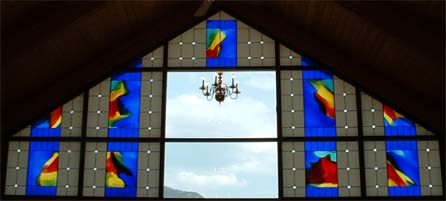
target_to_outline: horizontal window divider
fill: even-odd
[[[128,138],[108,137],[88,137],[84,138],[80,137],[62,137],[58,138],[54,137],[14,137],[9,140],[10,141],[50,141],[71,142],[121,142],[161,142],[161,138]]]
[[[361,137],[357,136],[349,136],[321,137],[307,137],[301,136],[297,137],[293,136],[286,136],[281,138],[166,138],[165,141],[168,142],[262,142],[285,141],[356,141],[360,140],[369,141],[401,140],[439,140],[439,136],[365,136]],[[83,141],[90,142],[105,142],[109,141],[116,142],[160,142],[163,140],[160,138],[131,138],[109,137],[41,137],[11,137],[8,141],[49,141],[72,142],[79,142]]]
[[[138,197],[134,197],[130,200],[135,200],[168,201],[182,201],[201,200],[224,201],[245,200],[249,201],[252,200],[267,201],[290,200],[324,200],[328,201],[333,200],[333,201],[338,200],[389,200],[390,198],[393,200],[444,200],[444,197],[440,196],[423,196],[419,197],[409,196],[391,197],[385,196],[374,196],[360,197],[355,197],[285,197],[280,199],[276,198],[213,198],[202,198],[198,199],[184,198],[174,198]],[[110,197],[72,196],[56,196],[52,197],[48,196],[25,196],[17,195],[13,196],[7,195],[4,197],[8,200],[62,200],[60,199],[67,200],[127,200],[130,198],[124,197]]]
[[[287,136],[279,139],[279,141],[303,141],[301,142],[310,141],[356,141],[360,140],[369,141],[377,141],[396,140],[439,140],[437,136],[365,136],[361,137],[357,136],[346,136],[324,137],[325,136],[317,137],[303,137]]]
[[[168,67],[167,70],[170,71],[182,72],[185,71],[185,72],[190,71],[236,71],[272,71],[277,69],[277,67],[275,66],[248,66],[244,67]]]
[[[438,136],[430,136],[418,135],[416,136],[363,136],[362,139],[366,141],[377,141],[394,140],[439,140]]]
[[[142,67],[140,68],[130,67],[121,72],[159,72],[165,70],[165,68],[163,67]]]
[[[278,141],[286,141],[284,142],[291,141],[299,141],[303,142],[310,141],[358,141],[360,137],[356,136],[339,136],[337,137],[283,137]]]
[[[223,142],[277,142],[278,140],[278,138],[166,138],[165,141],[168,142],[198,142],[196,143],[205,142],[211,142],[209,143],[216,142],[214,143]]]
[[[329,71],[328,69],[321,66],[278,66],[280,67],[274,66],[245,66],[227,67],[223,66],[217,67],[202,67],[187,66],[183,67],[166,67],[168,68],[160,67],[129,67],[122,71],[123,72],[155,72],[162,71],[167,69],[169,71],[179,71],[177,72],[186,71],[264,71],[277,70],[275,69],[282,70],[324,70]]]
[[[87,142],[159,142],[163,141],[158,137],[159,138],[127,138],[109,137],[88,137],[84,140]]]
[[[81,137],[12,137],[8,140],[11,141],[52,141],[69,142],[78,142],[82,141],[83,138]]]
[[[279,70],[323,70],[332,72],[325,67],[319,66],[315,65],[317,66],[279,66]]]

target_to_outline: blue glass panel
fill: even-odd
[[[109,137],[139,137],[139,121],[140,105],[141,83],[141,73],[137,72],[135,73],[122,73],[112,76],[109,109]]]
[[[207,60],[206,61],[207,67],[228,67],[237,66],[237,24],[236,20],[208,20],[207,23],[206,56]]]
[[[336,142],[305,142],[305,158],[306,180],[306,197],[338,197],[338,172],[337,163]]]
[[[383,105],[384,117],[384,127],[385,135],[390,136],[415,136],[416,134],[416,128],[415,123],[414,123],[408,119],[391,108],[385,105]]]
[[[58,164],[59,156],[58,152],[59,148],[59,142],[30,142],[29,157],[28,165],[27,182],[26,195],[49,196],[55,196],[57,192],[57,186]]]
[[[330,74],[323,71],[303,71],[303,80],[304,102],[304,116],[305,132],[305,136],[310,137],[336,136],[335,108],[334,99],[334,91],[333,76]]]
[[[62,112],[62,107],[58,107],[58,108],[51,112],[51,113],[32,125],[30,136],[33,137],[60,137],[61,130]]]
[[[108,147],[106,163],[106,181],[105,196],[110,197],[136,197],[137,174],[138,162],[138,143],[134,142],[109,142]]]
[[[302,57],[301,61],[301,65],[304,66],[314,66],[315,65],[314,62],[313,62],[307,58],[306,57]]]
[[[133,63],[129,65],[129,67],[134,68],[141,68],[143,65],[142,59],[141,58],[137,60]]]
[[[420,185],[417,143],[416,141],[386,141],[386,148],[387,168],[388,190],[389,196],[421,196]]]

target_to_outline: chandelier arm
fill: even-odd
[[[232,90],[229,90],[229,88],[226,88],[226,91],[227,95],[231,96],[233,94]]]
[[[229,97],[234,100],[235,99],[239,98],[238,97],[238,93],[237,95],[236,93],[234,98],[232,93]]]
[[[217,72],[215,76],[215,80],[214,84],[210,85],[208,91],[208,85],[206,85],[206,90],[202,89],[202,94],[207,97],[205,98],[209,101],[211,101],[215,98],[220,104],[228,96],[232,99],[237,99],[240,92],[238,89],[238,81],[234,86],[234,75],[232,78],[232,83],[230,86],[225,83],[223,83],[223,72]]]
[[[209,96],[207,96],[207,100],[210,101],[212,100],[214,95],[215,89],[215,87],[211,87],[210,91],[211,93],[211,95]]]
[[[210,101],[212,100],[212,96],[206,96],[206,98],[209,102]]]

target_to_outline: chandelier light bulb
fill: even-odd
[[[202,80],[202,84],[200,88],[199,89],[203,91],[205,88],[205,77],[203,76],[201,78]]]

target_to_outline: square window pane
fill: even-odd
[[[266,142],[254,143],[251,142],[247,143],[166,143],[165,178],[165,184],[164,197],[168,198],[278,198],[278,191],[277,143],[273,142]]]
[[[202,90],[198,89],[209,81],[208,89],[215,81],[215,72],[172,72],[168,74],[167,92],[166,123],[166,136],[169,138],[225,138],[246,138],[277,137],[276,109],[276,87],[275,72],[271,71],[265,71],[261,72],[223,72],[223,82],[227,86],[232,86],[232,75],[235,75],[234,84],[239,80],[239,88],[242,92],[234,100],[228,95],[222,103],[216,102],[215,93],[209,97],[204,96]],[[203,76],[205,80],[201,80]],[[235,93],[231,96],[235,97]]]

